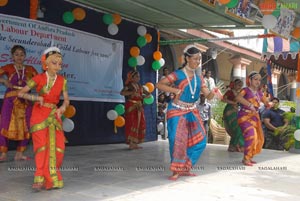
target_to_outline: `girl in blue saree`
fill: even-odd
[[[168,178],[171,180],[177,180],[181,176],[195,176],[195,174],[189,173],[193,165],[195,165],[206,146],[206,133],[200,115],[199,111],[196,106],[199,104],[200,94],[202,92],[206,98],[211,99],[214,95],[214,91],[210,92],[206,86],[203,77],[196,74],[195,72],[201,63],[201,53],[199,49],[194,46],[188,46],[184,51],[184,59],[185,61],[182,68],[173,72],[158,82],[157,87],[159,90],[176,94],[176,97],[168,104],[167,117],[167,121],[169,137],[169,145],[171,161],[170,169],[174,174]]]

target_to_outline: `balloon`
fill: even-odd
[[[64,13],[63,16],[63,20],[66,24],[70,24],[73,23],[74,19],[74,16],[72,12],[68,11]]]
[[[75,8],[72,12],[74,16],[75,19],[81,21],[82,20],[86,17],[86,13],[84,9],[80,8]]]
[[[149,104],[148,105],[153,103],[154,102],[154,98],[153,95],[149,95],[151,96],[147,98],[143,98],[145,99],[143,100],[145,104]]]
[[[277,18],[280,16],[280,9],[278,8],[279,9],[276,8],[271,14]]]
[[[137,32],[140,36],[144,36],[147,32],[147,30],[145,26],[140,26],[137,28]]]
[[[108,27],[108,31],[110,35],[116,35],[117,34],[119,29],[118,30],[118,26],[114,24],[110,24]]]
[[[61,120],[64,121],[64,120],[66,117],[65,118],[64,114],[61,115]]]
[[[159,132],[163,130],[164,126],[163,122],[160,122],[157,126],[157,131]]]
[[[149,88],[145,85],[143,85],[143,89],[149,92]]]
[[[148,88],[148,92],[152,93],[154,91],[155,87],[151,82],[148,82],[145,84]]]
[[[116,111],[118,115],[123,115],[125,112],[125,108],[123,104],[119,104],[115,106],[115,111]]]
[[[291,34],[293,37],[297,39],[300,38],[300,27],[295,27]]]
[[[227,8],[233,8],[237,6],[239,1],[240,0],[229,0],[231,1],[227,4],[226,5]]]
[[[219,3],[222,4],[227,4],[231,1],[229,0],[219,0]]]
[[[162,53],[159,51],[155,51],[153,54],[153,59],[158,61],[159,60],[162,58]]]
[[[139,47],[142,47],[146,45],[147,43],[146,38],[143,36],[139,36],[137,40],[137,43]]]
[[[6,5],[8,2],[8,0],[0,0],[0,6],[6,6]]]
[[[102,18],[103,22],[108,25],[112,24],[113,22],[113,16],[110,14],[104,14]]]
[[[137,58],[135,57],[130,57],[128,61],[128,65],[131,67],[136,67],[137,65]]]
[[[138,47],[134,46],[130,48],[130,55],[134,57],[137,57],[140,53],[140,49]]]
[[[161,67],[165,65],[165,61],[162,57],[159,61]]]
[[[118,116],[114,121],[115,126],[119,127],[123,127],[125,125],[125,121],[124,117],[120,116]]]
[[[263,24],[264,28],[269,29],[271,29],[275,27],[277,22],[277,20],[275,16],[271,15],[264,15],[262,19],[262,26]]]
[[[137,65],[142,66],[145,62],[145,58],[141,55],[140,55],[138,56],[137,57]]]
[[[122,20],[120,15],[115,13],[116,14],[111,15],[113,16],[113,23],[117,25],[120,24]]]
[[[110,120],[115,120],[118,116],[117,112],[114,110],[109,110],[107,113],[107,118]]]
[[[71,119],[67,118],[66,117],[63,121],[63,130],[66,132],[71,132],[74,128],[74,123]]]
[[[300,141],[300,129],[297,129],[294,133],[294,138],[298,141]]]
[[[73,105],[69,105],[66,109],[64,113],[64,116],[67,118],[71,118],[76,114],[76,110],[74,106]]]
[[[146,38],[147,43],[150,43],[152,41],[152,37],[151,34],[147,33],[147,35],[146,33],[144,37]]]
[[[156,71],[160,69],[161,67],[159,61],[153,61],[152,64],[152,69]]]

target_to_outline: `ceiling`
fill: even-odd
[[[258,7],[251,3],[251,8],[252,6],[250,21],[239,18],[225,13],[226,7],[217,3],[217,0],[67,0],[67,1],[80,4],[107,13],[117,13],[128,20],[137,22],[160,29],[207,29],[236,28],[240,29],[251,28],[263,28],[261,21],[261,14]],[[300,2],[298,3],[294,0],[281,0],[281,2],[288,2],[292,1],[293,4],[288,5],[295,7],[297,12],[297,16],[300,16]],[[214,1],[214,4],[204,3],[208,1]]]

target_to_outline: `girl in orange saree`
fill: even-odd
[[[65,145],[65,139],[62,126],[61,116],[69,104],[69,100],[67,90],[67,80],[62,76],[56,73],[61,70],[62,64],[62,57],[59,49],[55,47],[46,49],[42,57],[42,65],[45,72],[36,76],[26,83],[28,85],[21,89],[17,96],[29,100],[36,101],[33,107],[32,114],[30,121],[30,128],[32,135],[33,145],[35,156],[36,171],[34,175],[34,183],[32,187],[34,189],[39,190],[43,187],[47,189],[56,188],[63,188],[63,182],[60,170],[63,160]],[[35,87],[38,94],[37,96],[26,93]],[[63,94],[64,101],[60,107],[57,107],[61,94]]]
[[[248,166],[252,166],[257,163],[253,159],[254,156],[261,152],[264,142],[264,136],[261,123],[260,117],[258,111],[259,106],[261,101],[268,107],[268,101],[266,97],[265,97],[260,89],[261,75],[257,72],[254,71],[249,74],[248,79],[249,83],[247,83],[248,87],[243,88],[236,98],[237,101],[241,103],[241,108],[238,114],[238,123],[243,133],[244,141],[244,157],[242,161],[244,165]]]
[[[125,118],[126,120],[125,127],[126,143],[129,144],[129,149],[138,149],[143,148],[137,145],[143,142],[144,140],[146,129],[146,124],[143,106],[143,100],[144,96],[150,95],[150,93],[143,89],[142,85],[139,84],[140,76],[138,71],[132,71],[127,74],[127,79],[125,83],[125,86],[120,93],[121,95],[125,96],[126,100],[125,107]]]
[[[30,158],[23,155],[30,138],[29,128],[29,124],[32,107],[31,101],[21,99],[17,97],[18,90],[26,85],[26,82],[39,73],[36,70],[33,66],[23,65],[26,57],[26,51],[24,47],[20,45],[14,45],[11,49],[11,53],[14,63],[8,64],[0,68],[0,83],[3,83],[7,88],[5,93],[1,110],[0,131],[0,152],[2,153],[0,157],[0,161],[7,161],[7,156],[8,146],[9,140],[13,140],[18,142],[17,151],[14,158],[16,161],[21,160],[27,160]],[[1,77],[5,75],[7,79]]]

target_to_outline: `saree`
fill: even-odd
[[[244,159],[246,160],[250,160],[256,155],[261,152],[264,142],[264,136],[261,122],[260,117],[258,111],[259,105],[260,107],[260,102],[262,102],[266,103],[266,97],[264,96],[263,95],[261,91],[257,91],[255,94],[247,87],[241,90],[240,94],[255,107],[257,111],[253,112],[248,106],[242,105],[240,110],[238,113],[238,123],[243,133],[244,141],[245,141],[244,148]]]
[[[206,132],[204,127],[202,121],[199,111],[196,106],[199,104],[200,93],[201,87],[207,87],[204,83],[203,78],[197,75],[192,78],[190,82],[193,87],[196,81],[196,88],[194,98],[191,94],[188,81],[183,71],[181,70],[177,70],[167,76],[167,79],[172,83],[179,89],[183,92],[179,96],[179,101],[175,104],[172,99],[168,105],[167,114],[167,121],[169,144],[169,148],[171,161],[170,170],[174,172],[189,172],[196,163],[200,157],[206,146]]]
[[[37,102],[34,104],[30,121],[30,130],[32,133],[33,146],[35,157],[36,170],[34,176],[34,183],[44,183],[45,189],[58,188],[62,188],[64,184],[60,170],[63,161],[65,145],[65,139],[62,127],[62,119],[56,115],[56,111],[61,92],[67,90],[67,82],[62,76],[58,75],[56,80],[52,87],[47,88],[47,78],[45,73],[36,76],[26,84],[31,88],[35,87],[40,96],[43,96],[45,104],[41,105]]]
[[[8,80],[13,86],[13,88],[7,88],[5,92],[1,111],[0,130],[1,135],[0,146],[0,152],[7,152],[8,140],[12,140],[19,141],[17,148],[17,151],[21,152],[25,151],[27,145],[30,138],[29,128],[30,118],[32,108],[32,104],[30,101],[18,98],[17,96],[18,90],[26,85],[26,82],[36,75],[38,74],[34,67],[30,66],[24,66],[22,70],[17,71],[13,64],[8,64],[0,68],[0,76],[5,75],[7,76]]]
[[[136,144],[142,143],[144,140],[146,129],[146,124],[144,111],[143,106],[143,89],[142,87],[139,83],[138,86],[136,95],[126,99],[125,108],[125,116],[126,122],[125,127],[126,143],[129,144],[132,142]]]
[[[224,126],[226,131],[230,136],[231,137],[230,141],[229,146],[233,146],[235,148],[239,149],[239,148],[244,146],[244,141],[242,131],[239,125],[238,124],[238,118],[237,120],[238,112],[238,108],[234,106],[231,104],[226,104],[226,105],[223,112],[223,116]],[[228,100],[234,101],[235,97],[235,96],[232,90],[229,90],[223,95],[226,96]]]

